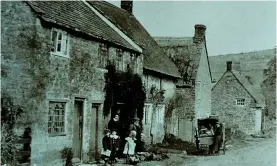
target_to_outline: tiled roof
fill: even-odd
[[[140,23],[135,17],[135,16],[130,14],[126,11],[107,2],[103,1],[88,1],[89,5],[90,4],[112,22],[137,44],[143,49],[143,54],[145,55],[144,62],[144,68],[148,70],[154,71],[162,74],[174,77],[180,77],[180,72],[179,74],[178,69],[175,65],[163,51],[151,36]]]
[[[101,40],[108,41],[120,46],[136,51],[139,51],[136,49],[124,39],[108,25],[87,6],[84,2],[80,1],[24,1],[32,7],[34,11],[38,13],[44,21],[53,23],[70,29],[74,31],[81,32],[83,33]]]

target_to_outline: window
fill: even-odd
[[[147,89],[148,87],[148,75],[143,75],[143,83],[145,88]]]
[[[149,120],[150,109],[150,105],[148,104],[146,105],[144,105],[144,124],[148,124]]]
[[[116,52],[116,69],[119,71],[123,71],[123,64],[124,66],[123,59],[123,51],[119,49],[117,49]]]
[[[237,106],[241,106],[245,105],[245,99],[241,98],[237,98],[236,100],[236,104]]]
[[[68,47],[69,40],[68,33],[64,31],[53,28],[51,34],[52,47],[51,48],[51,53],[57,55],[67,57],[69,57],[68,52],[69,45]]]
[[[105,44],[101,43],[99,46],[99,54],[100,60],[99,67],[102,68],[106,68],[106,67],[108,63],[109,56],[108,51],[108,46]]]
[[[135,54],[131,54],[131,66],[130,66],[134,73],[137,73],[137,55]]]
[[[65,111],[66,103],[64,102],[50,102],[49,105],[48,122],[48,133],[52,135],[57,135],[64,134],[65,132]]]

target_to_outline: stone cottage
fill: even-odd
[[[93,161],[100,151],[104,121],[102,117],[102,108],[104,97],[104,74],[108,71],[104,68],[109,61],[115,63],[118,70],[126,70],[127,65],[131,66],[134,72],[143,75],[143,59],[142,48],[87,2],[83,1],[2,1],[1,6],[2,31],[1,40],[2,51],[1,62],[1,90],[2,97],[10,97],[16,108],[11,108],[23,110],[24,114],[23,119],[16,129],[16,134],[23,134],[24,127],[30,127],[32,131],[31,154],[31,164],[52,165],[50,162],[60,160],[60,151],[65,147],[73,147],[74,157],[84,161]],[[174,75],[174,70],[170,74]]]
[[[179,72],[181,73],[182,79],[176,83],[176,97],[172,100],[177,100],[175,103],[176,107],[172,110],[171,117],[167,122],[166,132],[173,134],[184,140],[189,141],[193,141],[194,135],[194,128],[196,124],[198,118],[210,115],[211,111],[211,87],[212,79],[206,42],[205,36],[206,26],[202,25],[195,25],[195,32],[194,37],[155,37],[155,39],[160,46],[164,50],[167,55],[175,64],[178,68]]]
[[[256,134],[260,133],[262,128],[263,114],[263,109],[265,105],[265,101],[263,97],[249,82],[246,77],[245,77],[238,72],[232,69],[232,61],[226,61],[227,69],[226,71],[214,86],[212,89],[212,113],[218,115],[222,121],[222,122],[226,123],[226,128],[230,128],[235,131],[236,130],[240,130],[248,134]]]
[[[137,44],[143,49],[142,53],[144,58],[143,69],[143,78],[144,84],[147,94],[147,100],[145,104],[144,113],[144,117],[142,120],[143,127],[146,140],[147,143],[157,143],[162,142],[165,133],[164,128],[164,122],[166,106],[170,98],[172,98],[175,93],[176,85],[177,80],[181,78],[180,74],[176,66],[163,51],[155,41],[146,30],[140,23],[133,14],[133,1],[121,1],[121,8],[115,6],[107,2],[101,1],[89,1],[88,3],[96,9],[121,30]]]

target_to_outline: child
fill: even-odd
[[[130,133],[130,135],[126,138],[124,139],[127,141],[125,145],[123,154],[126,155],[126,163],[130,162],[134,162],[131,160],[134,160],[135,156],[136,139],[136,131],[132,130]]]
[[[105,130],[105,135],[102,140],[102,144],[103,148],[101,154],[101,158],[105,161],[105,165],[109,164],[108,163],[111,151],[111,145],[110,134],[110,130],[108,129]]]
[[[117,130],[116,129],[112,129],[112,134],[110,135],[111,143],[111,154],[110,158],[111,162],[112,163],[116,162],[116,155],[119,148],[120,138],[117,134]]]

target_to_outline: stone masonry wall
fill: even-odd
[[[198,69],[197,72],[196,82],[195,91],[195,107],[196,117],[202,117],[208,115],[210,115],[211,111],[211,78],[209,70],[208,61],[206,51],[204,44],[201,44],[197,47],[202,48],[199,55],[201,56]]]
[[[216,85],[212,92],[212,113],[218,114],[221,121],[226,124],[226,128],[232,128],[237,129],[249,134],[254,132],[255,124],[255,111],[250,108],[254,105],[254,100],[235,78],[232,73],[228,72],[224,76]],[[236,98],[246,98],[245,106],[236,106]],[[229,80],[229,83],[226,81]]]
[[[24,127],[32,127],[32,146],[31,162],[41,165],[48,163],[53,160],[60,159],[60,155],[59,151],[66,146],[73,147],[73,129],[74,101],[76,97],[84,99],[84,111],[83,146],[83,156],[85,161],[89,159],[89,155],[96,153],[91,151],[95,145],[90,143],[95,141],[95,112],[92,108],[92,104],[97,103],[102,103],[104,99],[104,74],[107,70],[98,68],[98,51],[99,43],[89,40],[80,38],[71,33],[69,35],[70,38],[69,43],[69,58],[62,57],[50,54],[51,40],[51,27],[46,24],[41,24],[40,20],[36,18],[29,6],[23,2],[7,1],[1,2],[2,8],[1,14],[2,22],[1,32],[2,30],[1,43],[2,50],[1,63],[2,67],[1,72],[2,80],[1,89],[1,94],[7,95],[12,97],[14,103],[25,112],[18,125],[23,133]],[[47,128],[49,101],[66,102],[65,123],[65,135],[59,136],[49,136]],[[107,120],[102,119],[102,105],[99,106],[99,135],[98,144],[100,149],[104,124]],[[139,73],[142,73],[143,56],[139,56]],[[110,47],[109,51],[111,59],[115,57],[115,48]],[[124,52],[124,55],[128,60],[129,52]]]

